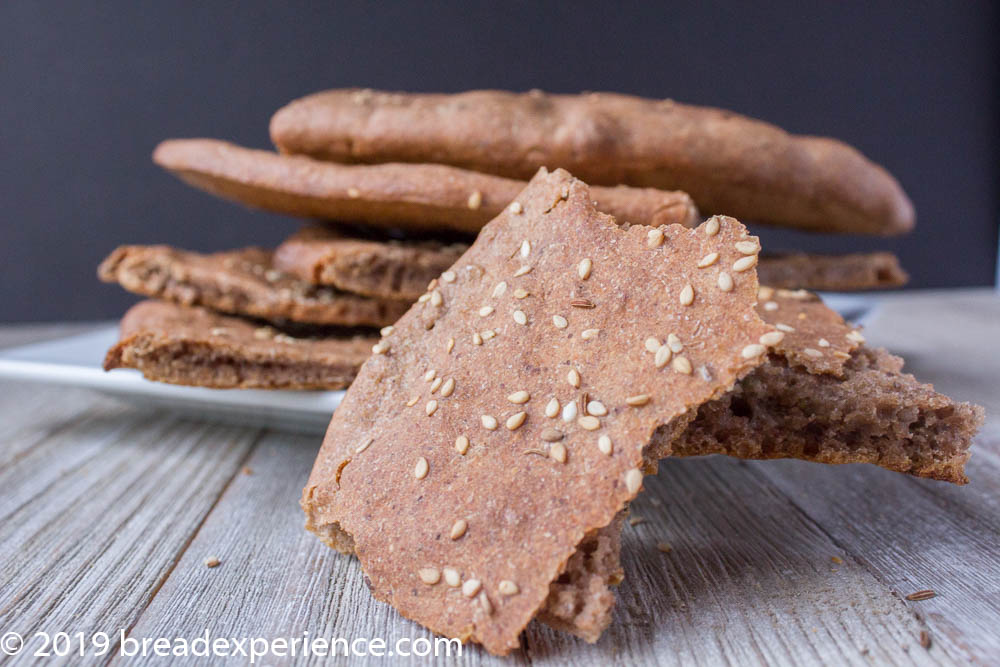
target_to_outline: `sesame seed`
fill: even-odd
[[[684,374],[689,375],[692,373],[693,369],[689,360],[683,356],[677,356],[673,358],[671,365],[674,371]]]
[[[411,407],[413,406],[419,401],[420,397],[418,396],[414,396],[408,401],[407,401],[406,405],[407,407]]]
[[[762,355],[767,351],[763,344],[751,344],[744,347],[741,352],[741,356],[745,359],[751,359],[756,358]]]
[[[625,473],[624,479],[627,489],[630,494],[635,494],[641,489],[643,478],[642,472],[637,468],[632,468]]]
[[[434,393],[442,384],[442,378],[438,377],[432,383],[430,389],[430,393]]]
[[[526,258],[530,255],[531,251],[531,243],[526,239],[522,241],[520,248],[520,254],[522,258]]]
[[[514,214],[518,214],[522,213],[523,209],[522,205],[519,202],[515,201],[509,205],[510,212]]]
[[[428,585],[435,585],[440,581],[441,575],[440,571],[436,568],[431,567],[429,568],[423,568],[418,571],[418,575],[422,582]]]
[[[389,348],[389,344],[385,341],[381,341],[372,346],[372,352],[375,354],[384,354]]]
[[[720,228],[720,223],[718,217],[713,217],[704,223],[703,228],[706,235],[711,237],[717,234]]]
[[[674,333],[669,333],[667,339],[667,344],[673,353],[680,353],[683,349],[683,344],[679,337]]]
[[[607,415],[608,413],[607,409],[604,404],[599,401],[591,401],[587,403],[587,412],[592,415],[598,416],[598,417]]]
[[[498,297],[502,296],[505,292],[508,284],[504,281],[502,281],[496,285],[492,293],[492,297]]]
[[[572,307],[591,309],[596,307],[594,303],[588,299],[574,299],[569,302]]]
[[[540,436],[543,441],[548,442],[556,442],[562,439],[564,435],[560,430],[549,427],[543,430]]]
[[[760,251],[760,245],[755,241],[740,241],[735,244],[735,247],[738,252],[744,255],[753,255]]]
[[[437,287],[438,283],[438,282],[437,278],[433,278],[428,284],[425,291],[429,292],[433,290]]]
[[[664,234],[659,228],[653,228],[647,234],[647,246],[651,248],[655,248],[661,245],[664,241]]]
[[[605,435],[601,435],[598,439],[598,447],[601,452],[602,453],[609,456],[613,453],[613,447],[612,442],[609,436]]]
[[[650,337],[645,340],[644,345],[645,349],[651,353],[656,353],[661,346],[661,342],[657,338],[653,337]]]
[[[519,404],[527,403],[530,399],[530,395],[527,391],[521,390],[511,394],[507,396],[507,400],[512,403]]]
[[[477,190],[471,193],[468,199],[467,204],[470,209],[475,210],[479,209],[482,203],[482,193]]]
[[[424,378],[424,382],[431,382],[436,376],[436,370],[430,369],[425,373]]]
[[[458,587],[461,583],[460,576],[457,570],[450,568],[444,568],[443,573],[446,584],[452,587]]]
[[[595,337],[599,334],[600,329],[587,329],[581,332],[581,338],[585,340],[591,339]]]
[[[571,368],[567,374],[567,382],[575,388],[579,387],[581,383],[581,378],[579,372],[575,368]]]
[[[443,302],[443,298],[438,290],[433,290],[435,291],[431,292],[430,301],[431,305],[437,307],[441,306]]]
[[[670,360],[672,353],[670,349],[667,345],[662,345],[657,351],[655,355],[654,361],[656,368],[663,368]]]
[[[442,281],[448,283],[454,283],[457,277],[455,271],[449,270],[442,273],[441,276]]]
[[[750,255],[738,259],[732,266],[732,270],[735,272],[744,272],[754,267],[757,263],[757,255]]]
[[[447,378],[441,387],[441,397],[449,397],[453,393],[455,386],[455,382],[454,378]]]
[[[549,457],[555,461],[561,463],[565,463],[567,459],[567,451],[564,445],[559,442],[554,442],[549,449]]]
[[[533,267],[525,265],[520,267],[513,275],[515,277],[519,277],[527,274],[532,271]]]
[[[571,401],[566,403],[562,410],[562,417],[563,421],[568,423],[573,421],[576,417],[578,413],[577,404],[573,401]]]
[[[427,302],[430,298],[430,293],[424,293],[418,298],[418,302],[421,303]]]
[[[717,285],[720,290],[724,292],[728,292],[732,291],[734,284],[732,277],[726,272],[720,272],[717,281]]]
[[[509,417],[506,421],[505,425],[507,429],[513,431],[519,428],[525,421],[527,417],[527,412],[521,411]]]
[[[853,330],[847,334],[846,333],[846,338],[851,341],[856,343],[861,344],[865,343],[865,338],[858,330]]]
[[[364,441],[355,449],[355,454],[359,454],[366,450],[373,442],[374,440],[373,438],[369,438]]]
[[[478,313],[482,317],[486,317],[490,315],[494,312],[494,308],[491,306],[484,306],[479,309]]]
[[[774,346],[781,342],[784,338],[784,333],[780,331],[773,331],[763,334],[759,339],[760,344],[767,346]]]
[[[764,303],[763,307],[765,311],[772,312],[779,308],[779,304],[774,301],[768,301]]]
[[[698,366],[698,373],[701,378],[706,381],[711,381],[712,375],[708,368],[704,365]]]
[[[493,606],[485,592],[485,591],[479,593],[479,595],[477,599],[485,614],[491,615],[493,611]]]
[[[759,286],[758,291],[758,298],[761,300],[770,300],[773,296],[775,291],[774,288],[767,286]]]
[[[567,327],[568,323],[565,317],[558,315],[554,315],[552,319],[553,324],[556,328],[563,329]]]
[[[811,348],[805,348],[803,351],[806,355],[815,358],[821,357],[823,353],[818,350]]]
[[[638,407],[648,404],[651,398],[648,394],[638,394],[626,398],[625,401],[629,406]]]
[[[513,294],[516,299],[523,299],[530,295],[528,291],[522,288],[517,288]]]
[[[485,341],[491,339],[497,335],[496,331],[492,330],[484,330],[481,334],[483,340]]]
[[[593,416],[588,415],[580,417],[577,421],[578,425],[586,430],[597,430],[600,426],[600,420]]]
[[[821,337],[818,341],[818,345],[821,347],[830,347],[830,342],[826,339]]]
[[[360,195],[359,189],[352,187],[347,189],[347,193],[349,197],[350,198],[355,199],[353,198],[358,198]]]
[[[501,580],[498,585],[498,591],[501,595],[508,596],[514,595],[518,593],[519,589],[516,583],[510,580]]]
[[[585,258],[579,263],[578,267],[578,275],[581,280],[587,280],[591,274],[592,266],[592,262],[590,258]]]
[[[527,325],[527,316],[523,311],[519,310],[515,310],[512,315],[515,322],[521,325]]]
[[[454,523],[450,532],[450,539],[455,540],[460,539],[466,533],[468,526],[467,520],[459,519]]]
[[[488,415],[482,415],[481,418],[481,423],[484,428],[488,430],[496,430],[498,427],[498,423],[495,417]]]
[[[394,325],[389,325],[380,329],[380,335],[383,337],[389,336],[394,330]]]
[[[472,341],[474,345],[481,345],[483,344],[483,340],[481,335],[477,332],[475,332],[472,337]]]
[[[681,305],[692,305],[694,298],[694,291],[692,285],[686,284],[679,294],[679,301]]]
[[[455,448],[457,452],[461,455],[465,455],[469,448],[470,442],[468,438],[464,435],[458,435],[455,441]]]
[[[429,466],[428,462],[424,457],[420,457],[417,461],[414,470],[414,476],[418,479],[424,479],[427,475],[429,471]]]
[[[462,593],[465,597],[470,598],[474,597],[481,590],[481,582],[477,579],[467,579],[462,585]]]
[[[552,398],[547,404],[544,411],[545,416],[549,418],[554,418],[559,415],[560,407],[559,401],[555,398]]]
[[[697,264],[697,268],[706,268],[713,265],[717,262],[719,258],[719,254],[715,251],[704,256]]]
[[[780,323],[776,323],[775,327],[780,330],[787,333],[791,333],[796,332],[794,328],[786,324]]]

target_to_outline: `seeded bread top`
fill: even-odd
[[[422,230],[450,230],[473,233],[498,214],[524,187],[526,182],[438,164],[399,164],[353,165],[334,164],[299,156],[281,155],[270,151],[252,150],[214,139],[175,139],[162,142],[154,151],[153,160],[191,185],[228,199],[279,213],[346,222],[362,222],[375,226]],[[697,209],[688,193],[645,188],[618,186],[591,189],[599,209],[631,222],[656,225],[677,223],[690,226],[698,221]]]
[[[684,190],[704,212],[734,215],[744,219],[818,231],[899,235],[913,227],[914,208],[896,179],[852,147],[830,138],[791,135],[776,126],[729,111],[611,93],[568,95],[479,90],[455,94],[411,94],[352,89],[322,91],[291,102],[271,117],[271,138],[282,151],[342,162],[434,162],[515,178],[529,178],[540,166],[565,168],[593,185],[618,184]]]
[[[613,219],[594,210],[588,187],[562,170],[540,173],[503,214],[486,226],[473,246],[387,334],[336,412],[302,499],[311,529],[327,536],[338,527],[351,537],[375,595],[436,632],[480,642],[492,653],[505,653],[518,645],[518,635],[547,599],[549,588],[585,536],[607,525],[640,490],[643,473],[654,467],[644,449],[657,429],[672,430],[692,417],[697,406],[722,394],[767,356],[761,337],[775,332],[755,314],[757,241],[733,218],[715,217],[693,230],[679,226],[618,228]]]

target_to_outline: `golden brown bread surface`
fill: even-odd
[[[909,276],[902,268],[897,257],[889,252],[832,255],[805,253],[762,254],[758,267],[758,276],[761,284],[777,288],[829,291],[853,291],[901,287],[908,282]]]
[[[153,153],[154,161],[191,185],[245,205],[297,216],[419,230],[438,229],[474,233],[501,211],[524,188],[526,182],[438,164],[339,165],[303,157],[250,149],[214,139],[175,139],[162,142]],[[698,211],[687,193],[621,186],[596,188],[591,191],[600,208],[624,221],[655,225],[676,223],[691,226],[698,221]]]
[[[240,318],[221,315],[205,309],[155,301],[142,301],[131,308],[121,320],[121,340],[108,351],[104,364],[105,370],[120,368],[137,368],[147,379],[174,384],[220,388],[294,389],[341,389],[350,384],[360,366],[370,355],[375,338],[363,336],[330,337],[318,339],[294,337]]]
[[[416,300],[426,289],[427,284],[452,265],[467,248],[467,244],[427,241],[359,238],[350,236],[329,226],[314,225],[304,228],[278,246],[273,259],[275,268],[310,283],[332,286],[344,291],[378,298]]]
[[[210,254],[203,254],[162,246],[120,246],[104,260],[97,271],[100,279],[106,282],[117,282],[124,288],[140,295],[162,299],[180,304],[205,306],[221,312],[264,319],[280,323],[288,321],[310,324],[344,326],[384,326],[392,323],[409,308],[410,302],[405,300],[373,299],[341,292],[329,287],[315,286],[273,269],[271,252],[256,247]]]
[[[703,402],[719,397],[767,356],[759,338],[772,330],[753,311],[758,288],[753,267],[760,244],[733,218],[714,218],[694,230],[678,226],[620,228],[593,208],[587,187],[562,170],[537,176],[517,200],[521,213],[507,210],[485,228],[471,248],[413,309],[400,319],[358,376],[334,416],[302,500],[309,527],[338,548],[354,548],[376,596],[436,632],[479,642],[492,652],[505,653],[517,646],[519,633],[543,608],[568,624],[579,624],[563,605],[548,606],[552,586],[583,542],[611,524],[641,488],[642,475],[656,464],[644,447],[658,430],[676,432]],[[579,619],[582,634],[595,638],[607,617],[595,612],[589,621]],[[652,336],[662,342],[653,353],[645,347]]]
[[[342,88],[318,93],[296,100],[277,112],[271,120],[271,138],[282,152],[308,155],[325,160],[362,163],[398,162],[441,163],[513,178],[528,178],[541,166],[565,168],[590,184],[625,185],[687,191],[703,213],[720,213],[754,221],[818,231],[891,235],[912,229],[915,211],[898,182],[885,170],[848,145],[829,138],[792,135],[775,126],[723,110],[610,93],[562,95],[484,90],[453,94],[409,94]]]

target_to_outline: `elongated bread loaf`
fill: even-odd
[[[346,89],[317,93],[295,101],[278,111],[271,120],[271,138],[282,152],[304,154],[326,160],[363,163],[398,162],[442,163],[513,178],[529,179],[540,166],[565,168],[591,185],[626,185],[688,191],[704,214],[722,213],[748,220],[817,231],[892,235],[910,230],[914,222],[914,208],[898,183],[888,172],[845,143],[826,138],[792,135],[775,126],[722,110],[609,93],[554,95],[538,92],[473,91],[459,94],[405,94]]]

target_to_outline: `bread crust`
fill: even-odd
[[[821,291],[854,291],[895,288],[904,286],[910,278],[894,254],[887,252],[874,252],[837,255],[806,253],[763,254],[758,265],[758,276],[761,283],[776,288],[816,290]]]
[[[480,90],[456,94],[407,94],[354,89],[324,91],[293,101],[271,117],[271,139],[282,152],[347,163],[416,162],[442,163],[518,179],[528,178],[541,166],[565,168],[591,185],[626,185],[688,191],[704,214],[727,214],[746,220],[816,231],[887,235],[907,232],[914,226],[914,208],[899,184],[888,172],[851,147],[834,139],[789,134],[776,126],[723,110],[610,93],[563,95]]]

